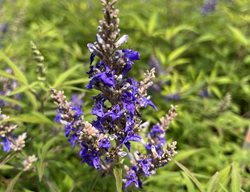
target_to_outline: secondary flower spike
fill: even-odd
[[[17,127],[17,125],[15,124],[13,124],[7,121],[9,118],[9,116],[6,116],[4,113],[3,115],[0,108],[0,145],[2,145],[3,151],[8,152],[12,151],[10,150],[17,151],[21,151],[25,146],[25,140],[27,136],[27,132],[23,133],[17,137],[12,133]]]
[[[125,174],[123,178],[125,189],[133,184],[137,187],[142,187],[141,178],[155,173],[156,168],[166,165],[173,157],[176,153],[176,141],[170,144],[166,144],[165,139],[165,132],[170,123],[177,114],[175,106],[172,106],[167,115],[161,119],[159,124],[153,125],[145,139],[140,132],[144,129],[148,129],[149,123],[142,120],[140,109],[149,106],[156,110],[157,109],[147,92],[148,88],[152,85],[155,71],[154,68],[146,72],[143,80],[138,82],[128,75],[135,62],[141,58],[139,52],[131,49],[122,49],[121,46],[128,41],[128,35],[120,36],[118,12],[114,7],[116,0],[100,0],[104,7],[104,19],[99,21],[98,31],[96,37],[96,41],[87,45],[90,52],[90,69],[87,73],[90,79],[89,83],[86,86],[87,89],[95,89],[100,92],[92,98],[94,103],[92,110],[93,120],[90,122],[85,121],[82,110],[82,103],[78,101],[76,103],[74,97],[71,102],[67,101],[62,91],[51,89],[51,96],[58,108],[57,111],[56,121],[64,125],[65,129],[65,135],[73,147],[78,145],[79,149],[79,154],[83,162],[101,171],[108,173],[112,173],[115,167],[119,167],[123,164]],[[133,145],[134,142],[140,143],[145,149],[144,151],[135,151]],[[122,163],[124,158],[130,160],[129,164]]]

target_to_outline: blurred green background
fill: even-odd
[[[218,0],[215,10],[207,13],[202,13],[203,0],[184,1],[178,0],[142,0],[130,1],[120,0],[118,4],[120,11],[120,22],[121,34],[128,34],[130,38],[125,47],[140,51],[141,59],[129,74],[138,80],[142,79],[145,70],[155,66],[157,70],[155,84],[151,89],[152,99],[158,107],[158,112],[148,109],[143,110],[143,118],[154,124],[167,112],[171,104],[178,105],[178,116],[167,131],[167,141],[176,140],[178,144],[178,154],[173,162],[158,170],[157,174],[143,180],[144,186],[141,191],[154,192],[167,191],[171,192],[198,191],[207,192],[228,191],[233,192],[250,191],[250,143],[246,143],[246,135],[250,121],[250,0]],[[64,90],[69,99],[72,93],[84,93],[84,111],[86,120],[91,120],[91,111],[93,91],[87,91],[84,87],[88,81],[89,53],[85,44],[95,41],[98,22],[102,17],[102,8],[99,0],[0,0],[0,76],[17,80],[18,86],[8,97],[0,96],[2,100],[10,103],[1,109],[19,125],[19,132],[26,131],[28,135],[27,145],[22,153],[17,154],[5,165],[0,165],[0,191],[7,189],[17,191],[54,191],[115,192],[114,177],[102,175],[86,165],[80,163],[76,149],[72,150],[63,134],[63,128],[54,122],[55,106],[49,98],[49,87]],[[21,158],[25,153],[38,155],[38,161],[33,170],[18,174],[21,170]],[[39,62],[35,59],[29,41],[34,42],[46,60],[41,64],[47,68],[44,78],[38,79]],[[14,75],[9,77],[5,72],[5,68],[12,68]],[[7,155],[0,151],[0,160]],[[128,191],[140,191],[135,188]]]

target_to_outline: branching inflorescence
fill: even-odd
[[[17,127],[17,125],[15,124],[13,124],[7,121],[9,117],[4,114],[1,113],[1,108],[0,110],[0,139],[2,140],[1,144],[5,152],[8,152],[12,150],[15,151],[21,151],[25,146],[25,140],[27,136],[26,132],[24,133],[23,133],[17,137],[12,133]]]
[[[12,92],[16,90],[18,87],[18,82],[16,80],[7,78],[5,77],[0,77],[0,96],[9,97],[13,97],[13,99],[19,100],[21,98],[21,94],[18,94],[12,95]],[[0,107],[8,106],[17,108],[18,109],[19,109],[18,106],[17,106],[6,101],[0,98]],[[13,74],[13,73],[12,69],[8,68],[5,69],[6,74],[12,76]]]
[[[83,162],[99,170],[109,173],[117,166],[122,164],[121,160],[127,157],[130,161],[130,166],[124,166],[126,175],[123,180],[126,188],[132,184],[138,187],[142,187],[141,176],[149,176],[155,173],[156,168],[166,165],[176,153],[176,141],[166,145],[165,138],[165,132],[170,123],[177,114],[174,106],[172,106],[167,115],[160,120],[160,123],[154,125],[145,138],[140,136],[140,132],[148,127],[149,123],[142,121],[140,109],[150,106],[156,110],[156,107],[151,100],[147,93],[147,89],[153,84],[152,80],[155,72],[154,68],[146,72],[142,81],[138,82],[127,75],[131,69],[135,61],[140,59],[139,53],[130,49],[120,49],[121,45],[127,42],[129,35],[124,35],[120,37],[118,10],[113,7],[117,0],[101,0],[104,7],[104,20],[99,21],[98,31],[96,38],[96,42],[87,44],[87,46],[91,53],[90,60],[90,69],[88,73],[90,81],[86,87],[88,89],[96,89],[101,92],[93,97],[94,105],[91,113],[97,117],[91,122],[85,121],[82,110],[82,103],[74,97],[70,103],[68,102],[63,92],[52,89],[51,96],[53,100],[58,107],[58,112],[56,120],[65,126],[65,134],[73,148],[77,144],[80,148],[80,156]],[[143,151],[139,151],[131,149],[131,142],[137,142],[142,144]],[[95,57],[98,57],[98,61],[94,64]]]

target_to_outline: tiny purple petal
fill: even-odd
[[[11,148],[10,145],[11,143],[7,137],[4,137],[2,143],[3,147],[3,151],[8,152],[9,152]]]
[[[111,146],[111,144],[108,138],[104,138],[100,140],[99,145],[100,148],[109,149]]]

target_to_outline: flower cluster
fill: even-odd
[[[124,35],[119,38],[120,32],[118,15],[118,10],[114,8],[115,1],[101,0],[104,7],[104,20],[99,21],[98,31],[96,38],[96,42],[87,44],[87,46],[91,53],[90,60],[90,69],[88,73],[90,80],[85,88],[99,90],[99,94],[93,97],[94,105],[92,109],[92,113],[95,117],[92,122],[85,121],[82,109],[82,103],[76,98],[72,98],[72,102],[68,102],[62,91],[51,89],[51,96],[55,104],[58,106],[56,120],[65,126],[65,135],[73,147],[77,144],[80,149],[79,154],[83,162],[99,170],[107,172],[111,172],[116,166],[121,164],[121,160],[126,157],[130,158],[131,166],[126,168],[126,175],[124,180],[126,188],[133,183],[138,187],[142,187],[140,177],[152,175],[156,168],[163,166],[169,162],[176,153],[175,149],[176,143],[168,144],[165,143],[165,132],[170,122],[176,115],[175,107],[172,107],[167,116],[162,118],[159,124],[153,126],[146,138],[141,137],[140,132],[150,124],[142,121],[140,109],[149,106],[157,110],[147,93],[148,88],[153,84],[152,80],[155,72],[154,68],[146,72],[142,81],[138,82],[127,75],[136,61],[140,59],[139,53],[131,49],[120,49],[121,45],[127,42],[129,35]],[[132,152],[131,142],[139,142],[145,149],[145,154],[138,152]],[[99,59],[95,62],[96,56]]]
[[[27,134],[25,133],[23,133],[17,137],[11,133],[17,128],[17,126],[16,124],[12,124],[7,121],[9,117],[4,114],[1,113],[1,109],[0,111],[0,140],[2,141],[1,144],[5,152],[9,152],[10,150],[17,151],[21,151],[25,146],[25,140],[27,136]]]
[[[6,96],[10,97],[12,90],[13,92],[16,88],[17,90],[18,84],[16,80],[15,80],[4,77],[0,77],[0,96]],[[0,100],[0,107],[7,106],[5,105],[11,106],[13,107],[13,105],[1,99]],[[4,70],[6,71],[5,72],[10,75],[14,74],[13,73],[12,69],[8,68]],[[17,94],[12,97],[17,100],[20,99],[21,95],[19,94]],[[15,107],[17,106],[14,106],[14,108]]]
[[[204,4],[201,10],[201,12],[203,15],[207,15],[209,13],[214,11],[216,7],[217,3],[217,0],[205,0]]]
[[[142,183],[140,179],[141,176],[149,176],[155,173],[155,169],[163,166],[167,164],[177,152],[175,151],[177,142],[175,141],[170,144],[166,144],[165,137],[165,132],[168,127],[170,123],[175,117],[177,115],[175,106],[171,106],[171,108],[166,116],[161,118],[159,123],[153,126],[149,132],[147,136],[147,142],[143,142],[147,152],[146,154],[142,154],[135,150],[134,155],[130,155],[131,163],[131,167],[126,169],[127,173],[126,179],[124,179],[125,183],[125,187],[127,187],[133,183],[137,187],[142,187]]]
[[[23,171],[27,171],[31,169],[33,164],[33,163],[37,161],[37,157],[35,155],[31,155],[29,156],[28,156],[24,159],[22,163],[23,167]]]

